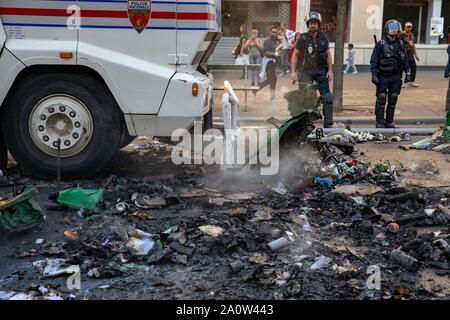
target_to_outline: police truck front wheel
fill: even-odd
[[[110,160],[120,147],[122,127],[120,112],[113,98],[101,83],[89,75],[84,73],[74,74],[54,72],[26,77],[19,83],[14,92],[7,102],[6,108],[2,114],[2,127],[6,144],[10,152],[19,165],[33,175],[44,178],[54,178],[56,174],[56,166],[58,153],[61,158],[61,170],[62,178],[78,178],[92,175],[102,169]]]

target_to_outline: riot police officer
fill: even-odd
[[[317,11],[312,11],[305,19],[309,31],[301,35],[297,42],[296,47],[292,56],[291,67],[291,76],[294,81],[298,80],[301,82],[310,82],[317,81],[320,93],[324,101],[323,115],[324,113],[324,128],[331,128],[333,125],[333,97],[330,89],[329,82],[333,80],[332,62],[332,58],[329,46],[329,41],[327,37],[321,30],[322,17]],[[300,53],[300,61],[298,56]]]
[[[386,23],[385,28],[386,35],[376,44],[371,57],[371,64],[372,82],[377,86],[376,97],[377,97],[375,111],[377,128],[395,128],[394,121],[395,108],[401,91],[402,83],[402,75],[404,70],[406,73],[406,82],[410,81],[411,77],[410,68],[408,62],[406,48],[403,41],[399,38],[401,31],[401,24],[395,20],[391,20]],[[386,109],[386,102],[388,103]]]

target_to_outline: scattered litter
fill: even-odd
[[[349,197],[354,200],[354,202],[358,204],[359,205],[365,205],[363,206],[367,205],[367,204],[364,199],[363,197],[360,196],[356,197]]]
[[[103,195],[105,189],[82,189],[81,187],[77,187],[61,191],[59,194],[57,201],[59,204],[75,209],[84,209],[97,210],[99,202]]]
[[[285,195],[288,191],[284,186],[282,183],[279,183],[277,187],[271,189],[275,192],[281,195]]]
[[[440,170],[438,165],[435,161],[431,160],[428,160],[424,161],[419,164],[420,170],[423,173],[427,175],[433,175],[438,174]]]
[[[267,244],[268,248],[272,251],[276,251],[287,246],[289,244],[289,240],[285,237],[281,237],[283,238],[280,238]]]
[[[357,194],[363,196],[369,196],[377,193],[383,190],[382,189],[382,188],[378,186],[374,185],[356,184],[352,185],[346,185],[340,186],[333,190],[334,193],[340,193],[348,195],[352,195]]]
[[[335,264],[332,269],[339,275],[342,275],[356,272],[358,271],[347,259],[344,264],[345,265],[339,266]]]
[[[52,277],[67,274],[72,274],[79,270],[79,267],[75,265],[64,267],[65,261],[64,259],[44,259],[46,260],[41,260],[33,262],[33,266],[43,275],[47,277]]]
[[[79,236],[77,232],[68,230],[66,230],[65,232],[64,230],[64,234],[69,240],[73,241],[75,241],[79,240]]]
[[[438,204],[437,207],[445,216],[448,221],[450,221],[450,209],[449,209],[441,204]]]
[[[396,233],[400,230],[400,226],[396,223],[393,222],[388,224],[387,229],[390,233]]]
[[[146,232],[136,229],[130,233],[130,238],[126,246],[132,251],[134,255],[140,256],[144,256],[149,254],[151,250],[155,247],[155,242],[152,238],[155,236]]]
[[[272,219],[272,216],[264,211],[260,210],[259,210],[255,212],[254,216],[255,217],[251,219],[251,222],[253,222],[268,221]]]
[[[392,251],[390,255],[390,259],[394,262],[400,265],[405,267],[407,270],[415,272],[420,268],[420,263],[415,258],[408,255],[402,251],[397,249],[397,250]]]
[[[150,198],[149,196],[145,195],[138,195],[135,200],[135,204],[138,208],[145,209],[156,209],[164,207],[167,205],[167,201],[162,197],[158,197]]]
[[[311,270],[319,270],[324,269],[330,266],[332,262],[332,259],[326,256],[323,256],[323,255],[316,258],[315,257],[315,261],[311,266]]]
[[[433,142],[432,138],[426,138],[410,145],[411,150],[412,149],[421,150],[431,150],[433,147]]]
[[[225,230],[222,227],[213,225],[207,225],[199,227],[199,229],[203,234],[211,236],[216,237],[220,236]]]
[[[230,262],[230,266],[233,273],[238,273],[246,267],[242,261],[236,261],[231,263]]]
[[[307,218],[306,215],[300,215],[290,219],[294,222],[301,226],[303,231],[306,232],[311,232],[312,230]]]
[[[220,206],[224,205],[226,202],[230,202],[230,200],[223,198],[210,198],[209,201],[210,204],[212,204]]]
[[[12,232],[17,232],[26,230],[34,227],[45,220],[45,216],[42,209],[34,199],[40,192],[35,188],[32,188],[27,190],[10,200],[0,200],[0,227],[2,227],[6,230]]]

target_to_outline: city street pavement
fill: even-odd
[[[445,113],[445,103],[448,81],[443,78],[443,73],[439,71],[419,71],[416,82],[421,86],[417,88],[407,87],[402,90],[397,108],[396,116],[397,122],[413,124],[417,122],[436,124],[444,121]],[[344,78],[344,112],[335,114],[335,122],[346,122],[350,120],[355,123],[369,123],[374,119],[375,93],[375,87],[371,82],[371,77],[369,71],[355,75],[347,74]],[[270,101],[269,96],[269,88],[267,87],[258,92],[255,98],[252,93],[248,93],[248,111],[244,112],[244,93],[239,90],[237,94],[241,102],[239,110],[239,120],[245,122],[261,122],[273,117],[284,121],[291,117],[287,109],[287,102],[283,97],[286,92],[296,89],[288,75],[278,79],[276,100]],[[250,81],[238,79],[242,73],[230,72],[215,73],[215,86],[221,86],[224,80],[229,80],[234,87],[239,87],[250,85]],[[221,101],[222,91],[215,91],[215,97],[214,116],[216,122],[222,120]]]

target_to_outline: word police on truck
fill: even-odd
[[[208,128],[212,123],[212,77],[206,70],[206,63],[220,37],[215,0],[166,1],[96,0],[73,1],[43,0],[1,0],[0,5],[0,94],[2,141],[20,166],[37,176],[50,177],[55,175],[56,156],[61,155],[61,171],[65,178],[92,175],[104,167],[119,149],[137,135],[170,136],[175,129],[190,128],[197,120],[204,120]],[[79,16],[79,25],[75,28],[70,24],[74,15]]]

